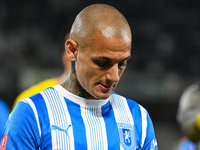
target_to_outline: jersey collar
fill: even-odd
[[[65,89],[60,85],[55,85],[54,88],[56,90],[62,95],[71,101],[72,101],[81,105],[82,106],[93,106],[100,107],[104,105],[109,101],[110,97],[109,97],[106,99],[100,99],[96,100],[90,99],[86,99],[78,96],[70,92]]]

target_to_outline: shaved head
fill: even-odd
[[[131,39],[131,31],[128,23],[124,16],[118,10],[111,6],[104,4],[95,4],[87,7],[80,12],[77,16],[72,26],[70,33],[70,39],[72,39],[77,42],[78,46],[83,47],[90,45],[93,41],[93,38],[96,33],[99,33],[109,38],[123,39],[128,38],[126,39]]]
[[[131,31],[128,23],[124,16],[118,10],[111,6],[103,4],[95,4],[87,7],[80,12],[75,19],[70,32],[69,39],[65,42],[65,46],[68,56],[71,61],[71,70],[69,75],[67,79],[63,84],[66,89],[76,95],[89,99],[105,99],[109,97],[114,90],[118,83],[120,78],[124,71],[128,60],[131,56],[131,42],[132,40],[131,35]]]

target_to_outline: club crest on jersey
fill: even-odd
[[[133,125],[123,124],[117,124],[118,128],[119,135],[120,141],[121,144],[123,148],[128,150],[130,149],[132,150],[136,148],[135,136],[134,131],[134,127]]]

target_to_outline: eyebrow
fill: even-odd
[[[122,61],[126,60],[129,60],[131,57],[131,55],[129,56]]]
[[[101,56],[99,57],[94,57],[91,59],[99,59],[110,60],[112,59],[105,57]],[[126,58],[121,61],[129,60],[131,57],[131,55]]]

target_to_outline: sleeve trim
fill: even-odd
[[[39,121],[38,114],[36,108],[34,104],[30,98],[26,98],[22,100],[23,102],[28,103],[31,107],[33,111],[37,122],[39,134],[41,139],[41,130]]]
[[[146,136],[147,126],[147,113],[145,109],[140,105],[139,104],[140,108],[142,117],[142,137],[141,150],[143,147]]]

